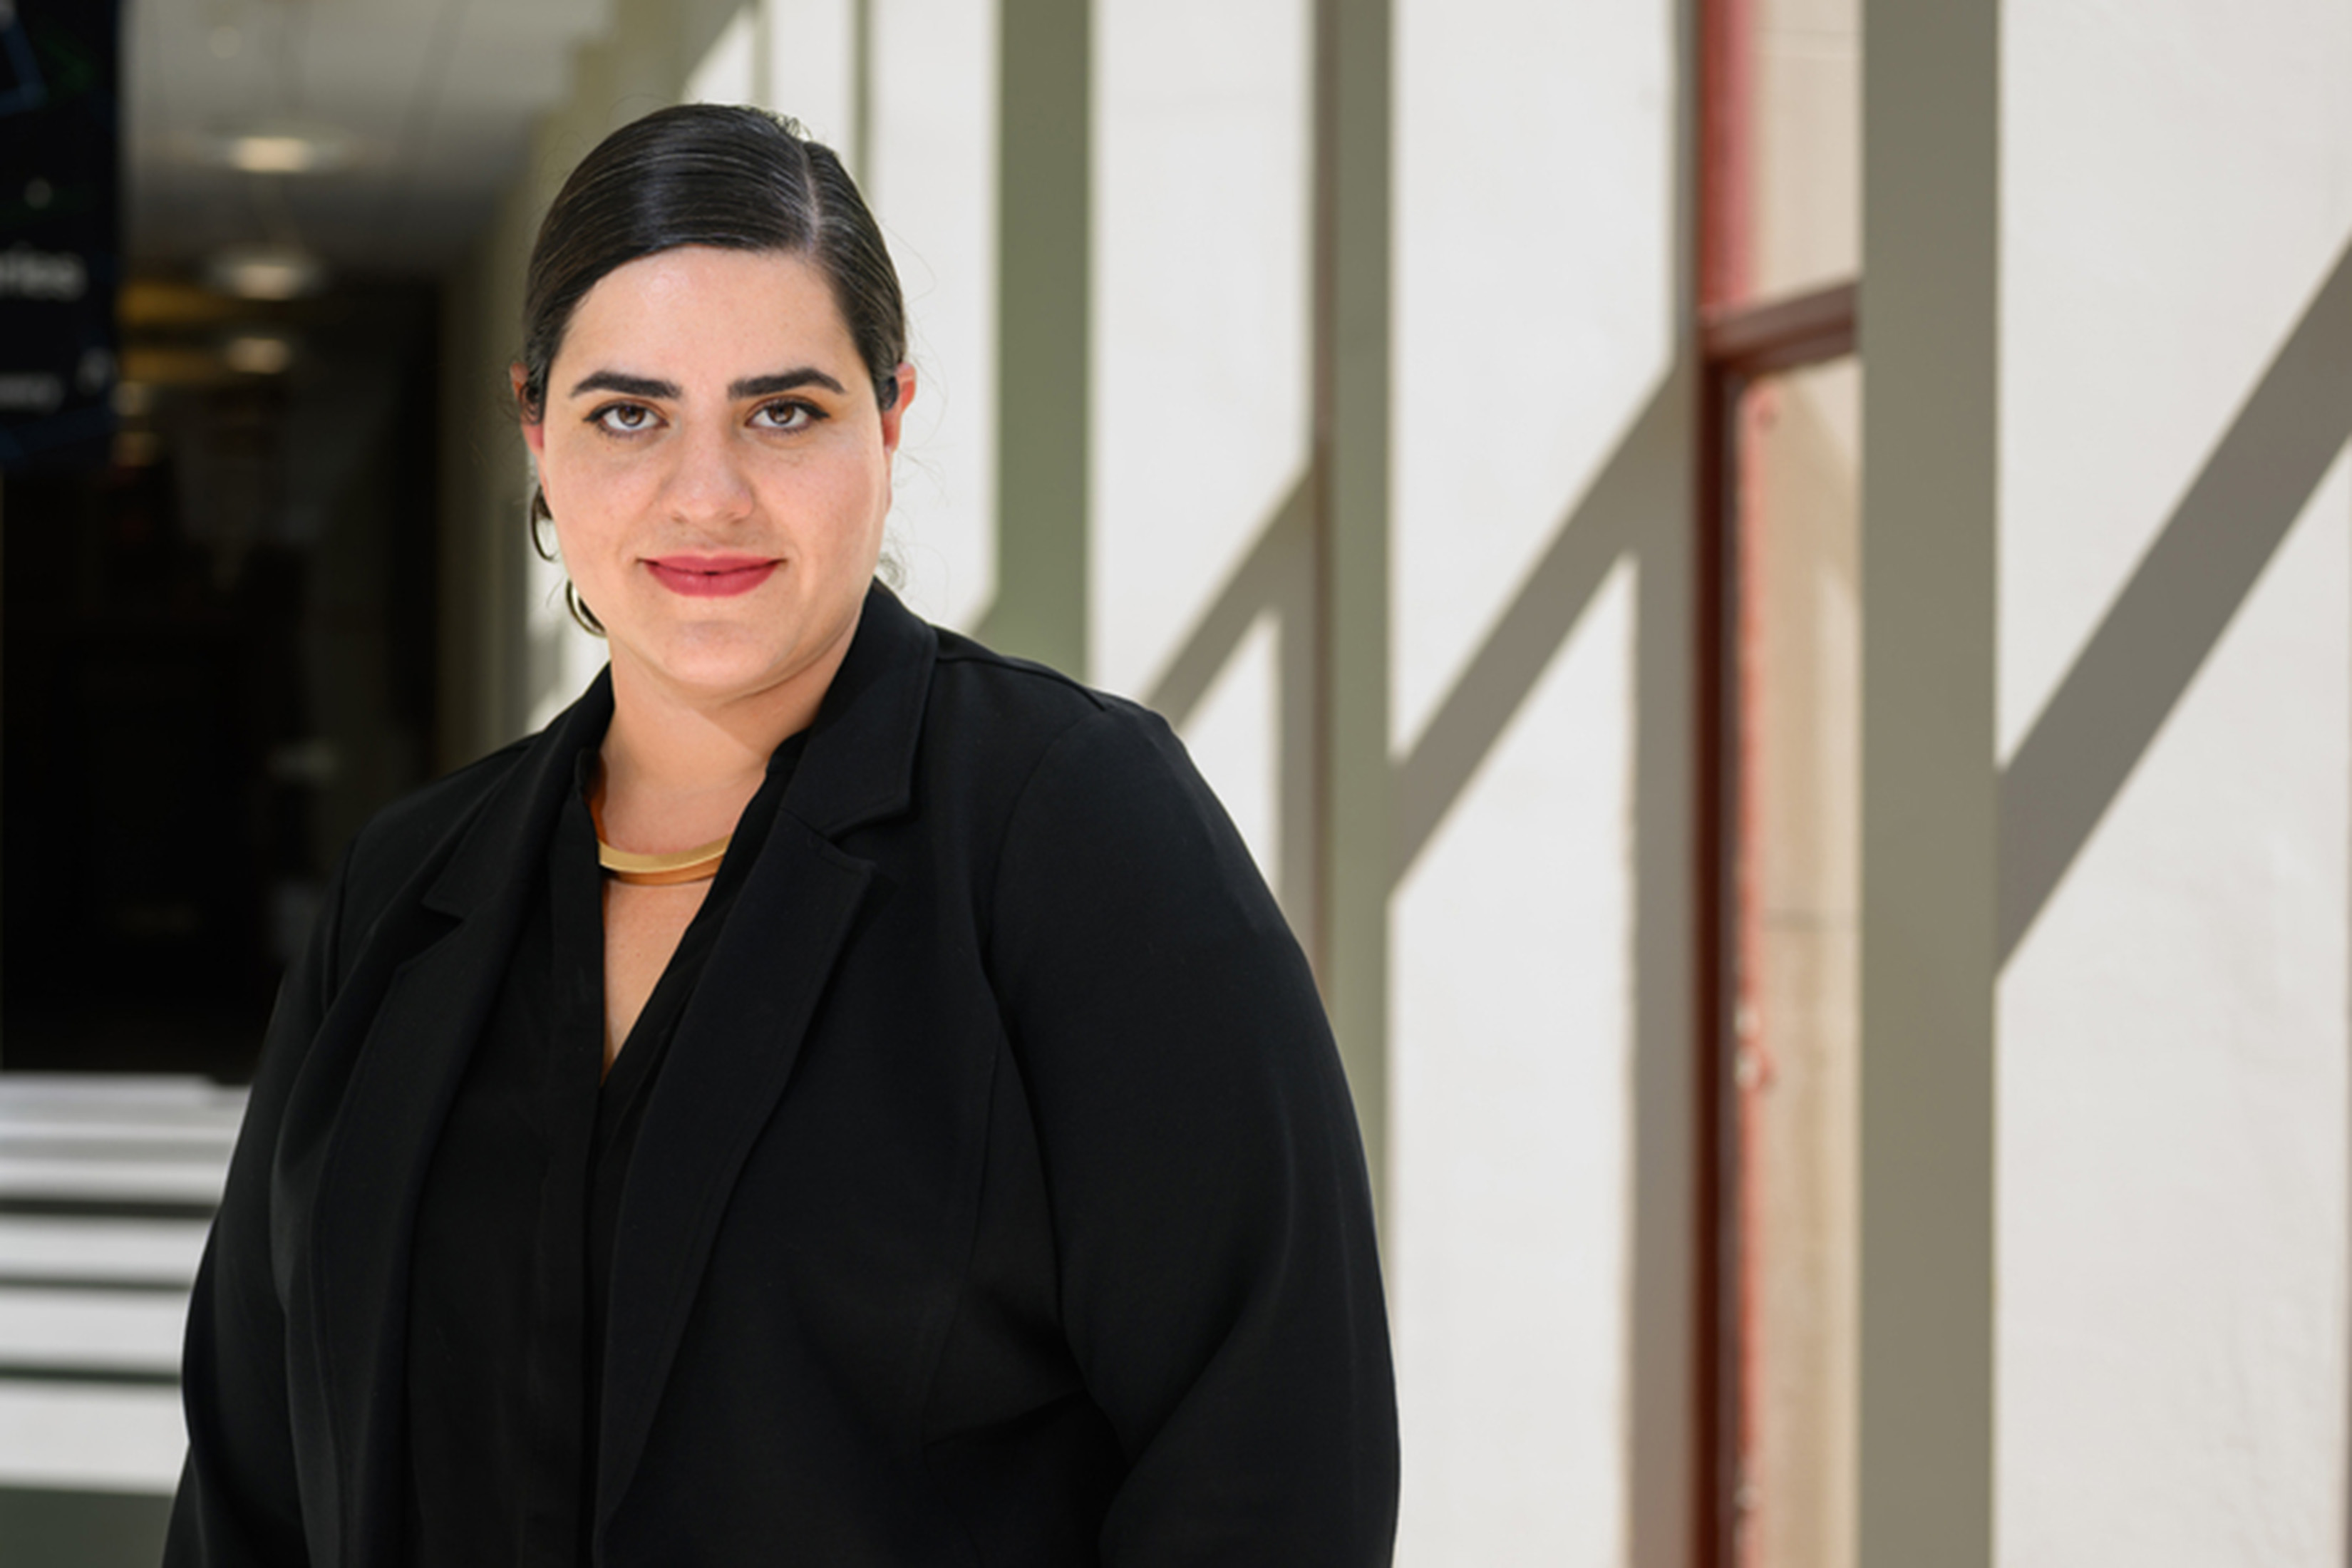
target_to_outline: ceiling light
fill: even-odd
[[[287,133],[251,133],[226,138],[225,148],[226,160],[235,168],[255,174],[304,174],[328,167],[341,161],[326,145],[300,135]]]
[[[217,289],[244,299],[282,300],[315,293],[325,284],[325,268],[318,257],[297,247],[268,245],[231,247],[214,256],[205,267],[207,280]]]
[[[283,337],[256,334],[231,338],[224,346],[222,357],[232,370],[247,374],[272,375],[283,373],[291,363],[293,353],[292,342]]]
[[[329,173],[360,162],[367,150],[351,132],[324,122],[275,119],[201,133],[184,133],[176,139],[183,155],[198,163],[220,165],[252,174],[292,175]]]

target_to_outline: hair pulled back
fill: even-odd
[[[692,104],[656,110],[612,132],[575,167],[548,210],[533,247],[527,273],[523,350],[525,413],[543,418],[549,370],[579,300],[604,277],[633,260],[685,245],[785,253],[806,258],[824,276],[884,410],[895,405],[907,337],[902,289],[877,226],[837,155],[790,120],[751,107]]]
[[[572,170],[542,220],[528,265],[524,313],[522,411],[533,422],[544,418],[548,375],[577,304],[604,276],[641,258],[685,246],[783,253],[804,258],[824,277],[884,411],[895,406],[908,336],[901,287],[877,225],[834,150],[808,137],[797,121],[756,108],[695,103],[659,110],[613,132]],[[550,516],[543,492],[535,488],[530,505],[531,542],[543,558],[553,560],[538,530]],[[567,581],[564,596],[575,621],[593,635],[604,629]]]

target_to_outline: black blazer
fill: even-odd
[[[1307,965],[1227,818],[1156,716],[925,625],[877,587],[764,845],[671,1044],[627,1174],[616,1235],[594,1507],[594,1560],[606,1564],[1372,1564],[1390,1557],[1398,1464],[1390,1355],[1363,1160],[1348,1092]],[[413,1213],[438,1127],[496,991],[577,749],[603,732],[612,700],[604,679],[550,727],[391,807],[359,835],[278,1003],[191,1309],[183,1375],[191,1447],[171,1527],[168,1565],[391,1567],[402,1553],[404,1302]]]

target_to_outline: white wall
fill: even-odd
[[[1309,410],[1310,8],[1305,0],[1209,0],[1177,7],[1150,0],[1100,0],[1095,20],[1089,679],[1108,689],[1148,699],[1307,470]],[[1270,614],[1243,641],[1181,731],[1196,761],[1233,813],[1270,881],[1279,876],[1280,674]]]
[[[2064,733],[2029,739],[2103,626],[2132,613],[2132,585],[2171,524],[2216,563],[2173,577],[2178,596],[2144,622],[2194,639],[2199,596],[2225,580],[2229,543],[2292,524],[2008,963],[2000,985],[1999,1559],[2008,1568],[2087,1563],[2296,1565],[2343,1561],[2347,1463],[2347,803],[2352,795],[2352,480],[2341,461],[2308,501],[2273,493],[2290,461],[2278,432],[2246,428],[2256,481],[2212,504],[2186,500],[2352,235],[2352,12],[2332,0],[2216,7],[2183,0],[2023,0],[2004,9],[1999,725],[2005,765],[2036,744],[2065,745],[2071,780],[2095,777],[2130,702],[2096,694]],[[2012,773],[2004,819],[2037,811]],[[2164,679],[2158,658],[2141,658],[2122,679]]]
[[[1633,565],[1621,563],[1400,892],[1396,908],[1389,1251],[1406,1466],[1399,1561],[1406,1565],[1617,1564],[1627,1561],[1625,1453],[1632,937],[1629,844]]]
[[[943,625],[970,629],[994,595],[995,388],[997,7],[992,0],[868,0],[873,8],[866,168],[858,172],[862,188],[885,234],[905,292],[918,390],[904,424],[887,547],[905,569],[904,595],[918,613]],[[776,107],[798,114],[780,87]]]
[[[850,159],[856,155],[857,93],[854,0],[751,0],[744,15],[764,12],[745,45],[747,86],[740,100],[756,100],[797,119],[811,136]]]
[[[688,76],[681,100],[695,103],[742,104],[755,101],[760,95],[761,19],[758,0],[740,6]]]
[[[1389,1258],[1406,1454],[1399,1561],[1412,1567],[1615,1564],[1630,1558],[1628,1432],[1635,968],[1634,791],[1638,563],[1630,555],[1611,570],[1399,887],[1392,910]],[[1562,528],[1598,527],[1578,506],[1673,369],[1676,264],[1675,7],[1658,3],[1537,6],[1503,0],[1402,0],[1397,5],[1392,745],[1410,754]],[[1654,805],[1672,812],[1687,797],[1667,785]]]

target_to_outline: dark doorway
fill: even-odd
[[[0,493],[0,1067],[14,1070],[200,1072],[228,1079],[248,1077],[279,975],[304,935],[341,847],[365,816],[426,777],[431,764],[436,520],[436,306],[430,289],[409,285],[351,288],[310,301],[247,302],[162,279],[124,290],[121,427],[103,468],[9,474]]]

